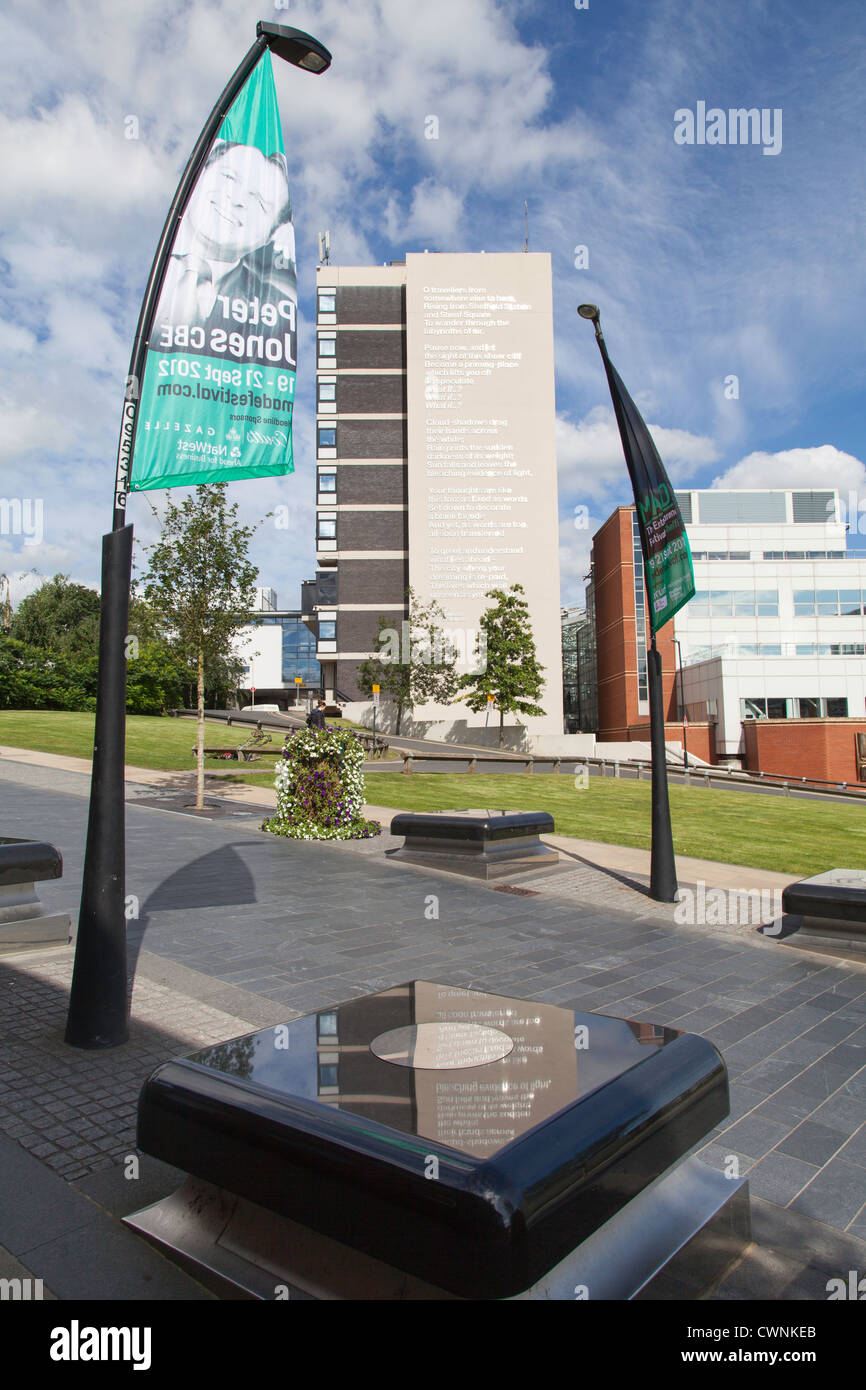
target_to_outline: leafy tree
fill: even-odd
[[[11,620],[10,636],[19,641],[51,652],[93,656],[97,654],[100,606],[99,594],[90,588],[70,581],[68,576],[57,574],[21,601]]]
[[[463,699],[475,713],[488,707],[488,695],[494,695],[499,711],[499,748],[504,746],[504,714],[515,712],[531,715],[544,715],[545,711],[537,703],[545,684],[542,667],[538,663],[528,608],[521,585],[515,584],[507,591],[496,589],[487,592],[486,597],[496,601],[494,606],[487,609],[480,620],[481,631],[477,648],[479,655],[486,638],[486,665],[483,670],[468,673],[460,678],[459,688],[471,692]]]
[[[55,709],[94,712],[96,703],[97,660],[95,656],[78,656],[61,652],[50,652],[3,635],[0,639],[0,709]]]
[[[127,713],[137,715],[161,715],[168,709],[184,703],[189,672],[163,641],[152,641],[139,642],[136,656],[130,658],[127,665]]]
[[[380,615],[377,630],[378,657],[365,659],[359,666],[357,680],[359,688],[365,696],[371,697],[373,684],[378,684],[392,699],[396,707],[396,734],[400,733],[404,713],[416,704],[431,701],[446,703],[452,699],[458,685],[456,670],[457,653],[440,623],[446,616],[437,602],[422,604],[410,586],[406,591],[409,604],[408,618],[395,630],[392,620]]]
[[[201,485],[179,505],[168,502],[158,543],[146,548],[150,566],[142,582],[142,594],[178,658],[195,671],[197,719],[197,808],[203,808],[204,784],[204,716],[206,683],[209,675],[230,673],[232,680],[239,679],[243,665],[233,653],[233,639],[249,621],[254,599],[253,587],[259,571],[249,558],[249,543],[257,528],[237,523],[237,504],[227,505],[227,483]]]

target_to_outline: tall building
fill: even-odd
[[[525,590],[539,661],[545,669],[544,717],[520,717],[530,733],[562,733],[562,705],[551,268],[548,254],[418,254],[382,267],[320,266],[317,279],[317,572],[314,608],[326,699],[363,700],[356,677],[360,661],[378,654],[377,633],[380,615],[398,635],[407,614],[406,590],[410,585],[421,602],[438,601],[464,671],[475,663],[475,639],[489,590],[519,583]],[[413,711],[417,721],[479,724],[465,706],[428,704]]]
[[[838,495],[834,490],[712,490],[678,492],[693,558],[697,594],[657,636],[664,667],[664,697],[669,740],[677,737],[683,702],[689,723],[688,745],[698,756],[759,766],[794,772],[808,744],[830,774],[856,780],[855,729],[851,721],[866,716],[866,557],[848,551]],[[649,711],[645,661],[646,631],[642,562],[634,508],[618,508],[594,536],[592,573],[598,665],[599,735],[602,740],[645,737]],[[682,655],[682,702],[680,696],[677,642]],[[779,753],[768,752],[775,739]]]

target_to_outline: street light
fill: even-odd
[[[679,683],[680,689],[680,702],[683,732],[684,770],[688,768],[687,733],[687,716],[684,698],[683,667],[681,647],[681,643],[679,639],[674,638],[673,640],[678,650]]]
[[[125,913],[125,787],[126,651],[132,554],[132,526],[126,524],[125,509],[140,406],[140,392],[151,333],[177,230],[222,123],[256,65],[269,48],[286,62],[319,75],[331,65],[331,53],[314,37],[291,27],[258,21],[255,40],[221,94],[197,140],[175,194],[159,240],[144,293],[130,361],[117,457],[112,530],[103,537],[98,677],[90,803],[78,929],[65,1036],[66,1043],[81,1048],[107,1048],[125,1043],[128,1035],[127,964]]]

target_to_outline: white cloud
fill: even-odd
[[[629,487],[621,440],[612,408],[597,405],[577,425],[563,416],[557,416],[557,445],[560,491],[598,499],[614,490],[620,493]],[[672,481],[676,485],[696,469],[716,461],[719,456],[717,448],[711,439],[680,429],[647,424]]]
[[[866,492],[866,465],[854,456],[844,452],[831,445],[788,449],[773,453],[758,451],[751,453],[713,480],[713,488],[731,489],[792,488],[833,488],[842,491]]]

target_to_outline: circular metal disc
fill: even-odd
[[[514,1040],[499,1029],[465,1022],[430,1022],[395,1029],[378,1035],[370,1044],[371,1051],[380,1059],[398,1065],[420,1069],[442,1070],[461,1069],[484,1065],[501,1060],[511,1052],[514,1046]]]

